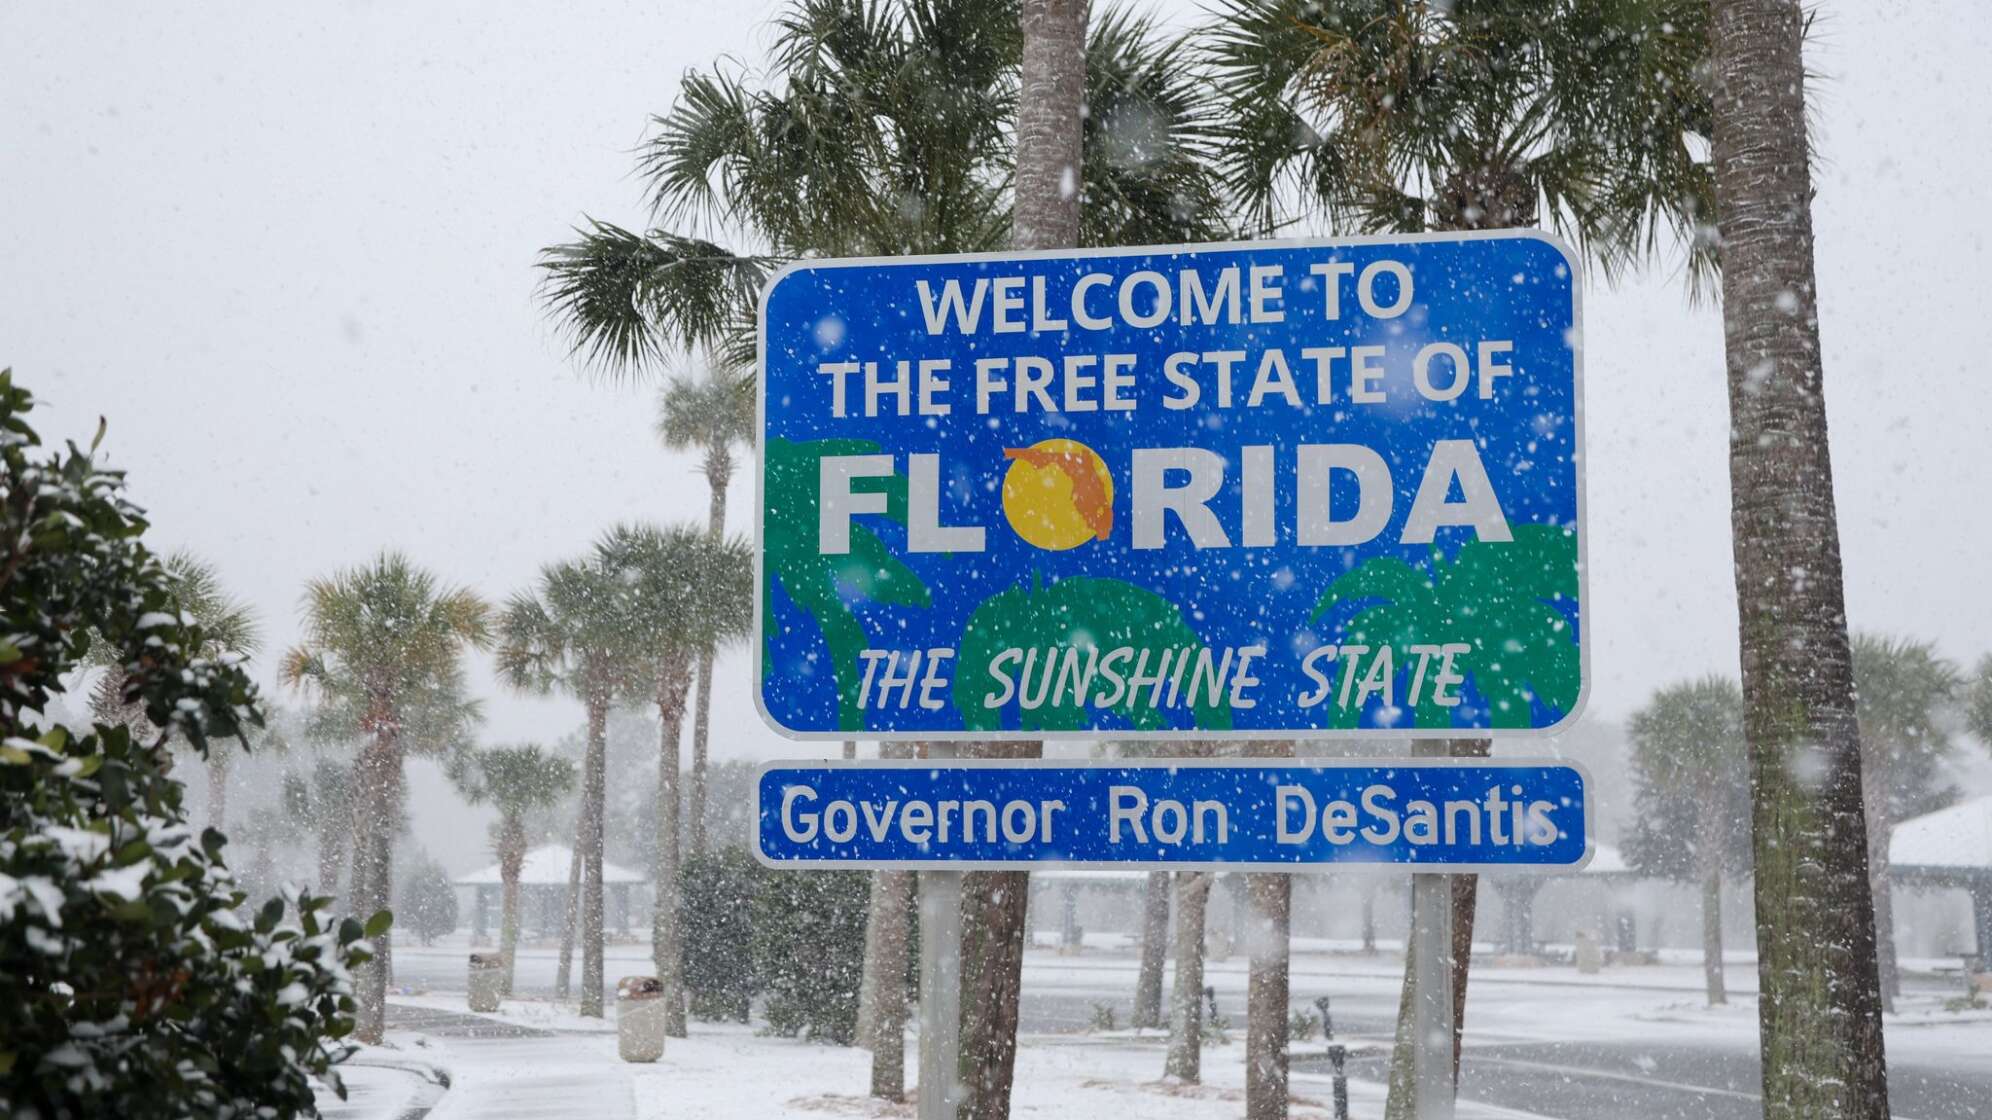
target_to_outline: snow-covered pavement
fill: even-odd
[[[464,1015],[461,945],[397,953],[401,985],[423,989],[394,1001],[395,1045],[448,1069],[455,1084],[429,1116],[474,1117],[802,1118],[911,1116],[910,1109],[868,1099],[868,1055],[863,1051],[758,1036],[746,1027],[693,1023],[691,1039],[672,1040],[661,1063],[631,1066],[616,1059],[612,1021],[585,1020],[541,997],[511,1001],[501,1016]],[[1567,966],[1505,967],[1493,959],[1476,964],[1470,993],[1461,1116],[1585,1120],[1606,1113],[1627,1119],[1732,1120],[1758,1115],[1753,962],[1740,956],[1731,963],[1732,1005],[1704,1008],[1700,967],[1689,955],[1648,967],[1618,967],[1584,976]],[[1117,946],[1067,956],[1041,948],[1028,953],[1014,1116],[1053,1117],[1131,1114],[1168,1120],[1212,1120],[1241,1114],[1245,961],[1238,957],[1211,960],[1206,974],[1230,1027],[1230,1043],[1207,1047],[1203,1087],[1162,1084],[1162,1040],[1086,1031],[1105,1008],[1124,1024],[1137,968],[1134,957]],[[1981,1102],[1992,1099],[1992,1012],[1946,1012],[1952,981],[1924,970],[1913,977],[1903,1013],[1888,1019],[1891,1077],[1898,1114],[1913,1120],[1960,1120],[1987,1115]],[[1298,1008],[1329,996],[1339,1034],[1368,1050],[1350,1064],[1355,1117],[1380,1116],[1384,1060],[1402,977],[1396,954],[1361,955],[1341,946],[1300,944],[1292,962],[1292,1003]],[[1326,1116],[1330,1088],[1319,1037],[1294,1044],[1295,1120]],[[344,1118],[402,1117],[384,1091],[355,1097]],[[648,971],[645,946],[616,946],[610,951],[609,977]],[[551,987],[552,960],[528,953],[521,962],[522,988]],[[386,1111],[365,1111],[367,1100],[385,1102]]]

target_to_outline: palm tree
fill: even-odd
[[[1087,36],[1090,0],[1022,0],[1019,22],[1021,40],[1015,147],[1015,185],[1010,235],[1012,249],[1071,248],[1081,242],[1084,217],[1081,203],[1090,162],[1084,158],[1089,65]],[[965,1093],[957,1114],[964,1120],[1008,1120],[1014,1075],[1029,894],[1028,872],[983,872],[966,874],[962,881],[962,964],[961,1071]],[[966,753],[982,757],[1038,757],[1042,744],[983,743]]]
[[[963,252],[1021,245],[1093,244],[1135,244],[1209,239],[1227,230],[1207,163],[1198,84],[1184,64],[1182,48],[1143,21],[1109,10],[1087,28],[1085,4],[1060,0],[897,0],[795,0],[777,20],[771,71],[762,75],[694,74],[647,148],[643,170],[652,185],[653,231],[642,235],[593,221],[576,242],[548,250],[546,298],[582,355],[614,372],[629,372],[679,348],[714,348],[737,368],[751,364],[754,298],[770,265],[804,256]],[[965,1006],[995,1009],[965,1022],[966,1118],[1006,1115],[1014,1048],[1015,978],[1021,959],[1024,875],[976,872],[964,886],[975,944],[966,947]],[[734,251],[681,231],[685,223],[742,230],[757,250]],[[835,652],[857,624],[826,602],[813,612]],[[822,563],[792,573],[769,550],[768,578],[811,587]],[[1017,92],[1028,68],[1033,89]],[[924,596],[915,579],[905,591]]]
[[[676,378],[664,389],[656,432],[666,447],[677,451],[696,450],[702,454],[701,468],[711,493],[706,534],[715,543],[723,538],[728,486],[734,470],[733,449],[736,444],[751,445],[754,438],[755,406],[752,382],[711,371],[703,379]],[[693,734],[693,751],[689,806],[692,850],[700,854],[706,850],[706,801],[709,716],[714,652],[709,646],[698,651]]]
[[[1888,877],[1890,840],[1897,820],[1941,807],[1942,791],[1932,789],[1935,764],[1952,750],[1951,709],[1964,682],[1958,666],[1937,654],[1932,643],[1859,632],[1852,637],[1853,674],[1857,691],[1864,806],[1867,820],[1868,870],[1874,904],[1881,995],[1885,1010],[1893,1010],[1893,1000],[1901,994],[1893,931],[1892,893]]]
[[[1988,748],[1992,748],[1992,654],[1987,654],[1980,659],[1963,688],[1964,723],[1966,728]]]
[[[494,830],[502,884],[502,910],[500,944],[503,973],[500,985],[501,995],[509,996],[512,990],[519,922],[519,880],[528,845],[527,818],[562,801],[573,783],[573,766],[569,760],[549,754],[536,744],[488,748],[477,755],[475,779],[469,790],[472,803],[492,802],[501,814]]]
[[[227,594],[216,566],[188,550],[179,550],[165,557],[162,565],[181,611],[191,615],[203,630],[202,648],[193,655],[211,660],[229,652],[248,657],[260,649],[260,628],[252,608]],[[128,675],[106,643],[92,642],[90,661],[106,669],[92,692],[92,715],[101,722],[126,725],[142,736],[151,731],[140,704],[125,702]],[[226,827],[230,769],[236,746],[220,740],[209,743],[203,762],[207,784],[207,827],[220,830]]]
[[[1635,866],[1662,874],[1689,873],[1701,886],[1704,972],[1708,1003],[1712,1006],[1727,1003],[1722,958],[1721,891],[1725,866],[1731,863],[1744,831],[1742,791],[1747,788],[1741,690],[1733,680],[1711,676],[1662,688],[1630,720],[1631,761],[1640,792],[1638,821],[1666,828],[1666,836],[1637,832],[1627,848]]]
[[[509,599],[499,619],[498,669],[502,678],[514,689],[543,695],[557,691],[580,701],[586,709],[587,742],[582,769],[582,799],[575,846],[582,873],[579,909],[582,954],[580,1014],[602,1018],[604,973],[604,906],[602,873],[607,719],[617,701],[638,697],[647,678],[635,597],[625,571],[596,550],[579,559],[543,566],[537,592],[518,592]]]
[[[747,544],[741,539],[715,539],[702,527],[686,524],[661,529],[648,526],[619,526],[607,534],[597,549],[602,563],[622,573],[631,590],[633,614],[652,702],[659,708],[660,736],[653,952],[667,1010],[667,1033],[681,1037],[686,1033],[680,917],[680,743],[686,696],[694,663],[700,653],[744,636],[752,618],[752,560]]]
[[[1769,1120],[1874,1118],[1889,1112],[1852,657],[1847,627],[1818,329],[1803,39],[1806,16],[1797,0],[1710,0],[1712,148],[1722,260],[1722,295],[1729,394],[1732,521],[1747,739],[1750,744],[1765,1114]]]
[[[319,893],[329,897],[337,894],[340,867],[351,822],[351,767],[330,758],[320,758],[314,765],[309,778],[295,777],[296,787],[291,786],[292,777],[287,779],[288,802],[293,811],[317,837],[317,879]]]
[[[461,697],[461,657],[467,649],[482,649],[489,643],[489,606],[471,590],[445,587],[401,553],[389,551],[367,563],[309,583],[304,598],[305,642],[286,654],[280,671],[287,686],[314,691],[325,708],[337,713],[339,722],[364,739],[353,774],[354,840],[352,911],[363,916],[389,907],[392,888],[392,837],[403,795],[403,762],[408,750],[436,750],[456,745],[463,721],[476,713]],[[385,992],[391,961],[391,932],[380,937],[377,957],[363,966],[357,980],[360,1004],[358,1037],[378,1043],[384,1028]]]
[[[1550,226],[1575,239],[1608,276],[1655,253],[1663,231],[1688,244],[1691,279],[1699,285],[1713,268],[1712,241],[1705,233],[1713,195],[1713,181],[1691,138],[1709,135],[1709,103],[1700,75],[1707,55],[1706,0],[1639,0],[1610,4],[1546,3],[1541,0],[1483,0],[1470,4],[1407,3],[1402,0],[1218,0],[1206,39],[1208,60],[1221,108],[1216,129],[1225,185],[1263,231],[1279,230],[1319,213],[1346,231],[1405,232]],[[1470,962],[1477,878],[1453,876],[1455,1066]],[[1486,739],[1459,739],[1448,750],[1454,756],[1487,754]],[[1407,959],[1401,1016],[1412,1008],[1414,964]]]
[[[1712,212],[1713,179],[1692,138],[1709,135],[1710,104],[1699,74],[1707,59],[1707,6],[1703,0],[1632,0],[1611,4],[1500,0],[1459,4],[1407,3],[1402,0],[1218,0],[1205,42],[1221,110],[1216,128],[1226,187],[1248,208],[1258,229],[1277,230],[1319,211],[1342,230],[1377,233],[1549,226],[1579,241],[1596,264],[1610,273],[1652,254],[1666,231],[1690,248],[1694,277],[1706,280],[1715,258],[1705,226]]]
[[[709,349],[732,369],[752,368],[755,302],[770,268],[803,257],[975,252],[1004,248],[1012,235],[1014,184],[1025,181],[1012,140],[1022,132],[1017,91],[1023,63],[1019,0],[792,0],[775,19],[770,66],[759,73],[728,68],[686,75],[672,111],[657,119],[639,167],[650,188],[651,230],[639,233],[590,219],[574,241],[544,251],[545,300],[581,358],[618,377],[656,368],[672,351]],[[1210,240],[1227,232],[1205,151],[1208,138],[1199,88],[1180,39],[1166,37],[1150,22],[1115,7],[1093,19],[1085,43],[1083,160],[1059,158],[1048,182],[1063,191],[1062,166],[1074,166],[1082,244],[1142,244]],[[729,248],[697,234],[710,227],[741,231],[744,248]]]

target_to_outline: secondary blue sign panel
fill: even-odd
[[[758,855],[776,867],[981,867],[1102,866],[1152,868],[1336,865],[1425,866],[1478,870],[1573,870],[1589,859],[1587,779],[1574,765],[1546,762],[1256,763],[1228,761],[1082,765],[1035,762],[871,762],[774,764],[763,768],[757,778]]]
[[[776,276],[763,296],[757,693],[775,728],[796,737],[929,739],[1503,734],[1547,731],[1577,714],[1585,684],[1578,277],[1570,254],[1544,235],[1521,231],[1314,244],[1297,243],[803,263]]]

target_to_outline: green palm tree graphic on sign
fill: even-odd
[[[1039,681],[1047,648],[1080,650],[1078,667],[1083,670],[1089,650],[1098,650],[1101,657],[1118,647],[1132,647],[1135,659],[1147,651],[1149,671],[1154,672],[1164,650],[1201,651],[1204,644],[1174,603],[1146,589],[1118,580],[1076,577],[1030,588],[1019,587],[990,596],[975,609],[964,628],[952,696],[966,729],[978,731],[1000,730],[1005,710],[1019,709],[1021,731],[1072,731],[1092,727],[1094,718],[1105,711],[1091,701],[1114,689],[1096,674],[1088,697],[1083,703],[1073,687],[1058,689],[1056,672],[1044,705],[1024,711],[1015,696],[997,708],[987,707],[986,700],[1004,691],[989,665],[1005,649],[1038,650],[1031,681]],[[1126,690],[1113,709],[1137,729],[1154,730],[1169,726],[1169,714],[1150,705],[1151,689]],[[1232,721],[1228,702],[1221,693],[1216,704],[1209,703],[1207,690],[1189,703],[1196,729],[1230,729]],[[1012,662],[1007,671],[1020,690],[1036,696],[1040,685],[1023,682],[1023,665]],[[1118,667],[1124,677],[1133,671],[1134,661]]]
[[[1346,644],[1391,645],[1402,669],[1406,647],[1415,643],[1467,643],[1472,647],[1454,663],[1486,699],[1493,728],[1531,727],[1531,700],[1568,713],[1582,688],[1579,649],[1567,610],[1577,602],[1579,568],[1575,533],[1558,526],[1515,526],[1512,542],[1471,541],[1448,562],[1435,548],[1427,567],[1418,568],[1394,558],[1373,558],[1333,581],[1310,616],[1317,623],[1340,608],[1357,607],[1346,623]],[[1426,686],[1413,709],[1416,727],[1447,727],[1456,709],[1434,703],[1428,669]],[[1353,705],[1333,708],[1333,726],[1356,727],[1362,713]]]
[[[839,729],[860,731],[865,725],[860,699],[860,654],[870,643],[850,604],[859,600],[882,605],[929,607],[929,591],[915,572],[893,555],[875,534],[854,522],[850,531],[850,552],[840,555],[821,555],[818,549],[820,462],[823,457],[878,453],[878,445],[865,440],[837,439],[797,442],[769,437],[765,447],[765,508],[763,528],[766,585],[763,592],[764,677],[773,658],[775,640],[779,633],[772,593],[777,581],[788,597],[817,623],[829,648],[833,678],[838,691]],[[888,478],[854,480],[854,491],[872,486],[888,495],[888,517],[903,524],[906,518],[906,479],[896,474]]]

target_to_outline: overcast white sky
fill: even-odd
[[[594,384],[571,363],[534,300],[534,256],[587,213],[641,223],[630,152],[685,70],[727,55],[758,59],[769,0],[623,3],[36,4],[0,3],[0,360],[44,400],[43,433],[86,440],[100,413],[110,418],[107,447],[153,515],[157,542],[203,552],[261,613],[271,651],[295,642],[301,583],[391,546],[498,600],[620,519],[703,518],[705,490],[691,460],[662,453],[651,438],[652,390]],[[1827,382],[1852,620],[1934,639],[1961,661],[1992,648],[1992,599],[1980,574],[1992,542],[1982,505],[1992,490],[1983,207],[1992,131],[1979,100],[1992,29],[1979,0],[1868,3],[1826,2],[1813,55],[1824,161],[1817,208]],[[1593,282],[1586,296],[1593,714],[1622,718],[1659,683],[1736,666],[1719,321],[1664,272],[1612,292]],[[747,696],[745,654],[733,655],[717,703],[716,750],[724,756],[802,755],[762,727]],[[507,697],[480,667],[493,740],[559,735],[579,719],[572,703]],[[750,529],[749,486],[736,486],[733,528]]]

